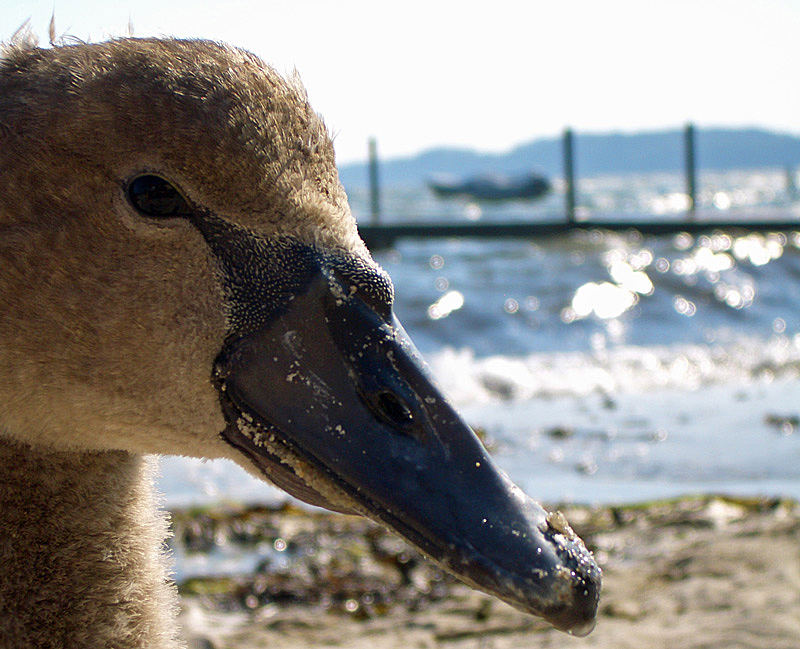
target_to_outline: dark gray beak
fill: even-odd
[[[253,255],[280,257],[302,281],[276,296],[274,276],[265,283],[251,276],[273,273],[237,245],[225,251],[209,227],[205,235],[221,262],[223,273],[242,288],[230,288],[230,298],[235,304],[232,332],[218,358],[214,376],[229,425],[222,435],[281,487],[307,501],[333,509],[358,512],[395,531],[458,578],[525,611],[544,617],[559,629],[583,636],[594,627],[601,577],[593,557],[560,517],[551,517],[500,472],[480,442],[433,385],[414,346],[391,313],[390,301],[382,299],[385,279],[375,268],[310,252],[301,244],[284,242],[277,250],[265,242]]]

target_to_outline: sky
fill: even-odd
[[[138,0],[132,1],[87,0],[0,0],[0,40],[6,40],[26,19],[45,46],[51,14],[55,14],[56,33],[94,41],[127,34],[131,24],[134,36],[169,36],[210,38],[247,48],[285,74],[298,69],[314,106],[334,134],[339,164],[366,158],[368,137],[375,136],[381,157],[409,155],[436,146],[456,146],[498,152],[537,137],[556,135],[569,125],[577,132],[632,131],[680,126],[689,121],[702,126],[759,126],[800,135],[800,0],[482,0],[393,2],[350,0]]]

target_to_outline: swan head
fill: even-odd
[[[586,634],[594,625],[601,573],[583,544],[560,519],[550,516],[509,481],[433,384],[418,353],[392,313],[393,285],[362,244],[337,175],[331,140],[297,80],[285,80],[250,53],[211,42],[152,39],[125,39],[49,49],[11,47],[0,62],[0,357],[6,374],[0,385],[0,431],[27,444],[67,450],[113,450],[229,458],[312,504],[362,514],[390,527],[462,580],[576,634]]]

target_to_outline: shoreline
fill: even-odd
[[[616,507],[561,507],[571,524],[594,552],[605,573],[596,630],[587,638],[575,639],[453,580],[393,536],[364,519],[301,509],[293,506],[200,508],[174,511],[175,544],[187,543],[207,554],[227,543],[260,544],[264,559],[255,571],[238,575],[183,580],[181,584],[182,622],[191,647],[209,649],[279,646],[290,648],[347,647],[370,649],[408,649],[412,647],[486,648],[563,647],[654,649],[664,647],[796,649],[800,643],[800,505],[793,500],[700,496]]]

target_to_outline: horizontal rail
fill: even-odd
[[[785,219],[745,220],[677,220],[671,221],[621,220],[512,222],[448,223],[387,223],[359,225],[359,233],[369,248],[391,247],[400,238],[460,238],[492,239],[505,238],[538,238],[558,235],[577,230],[637,231],[649,235],[664,235],[682,233],[696,234],[717,230],[777,231],[800,229],[800,218]]]

